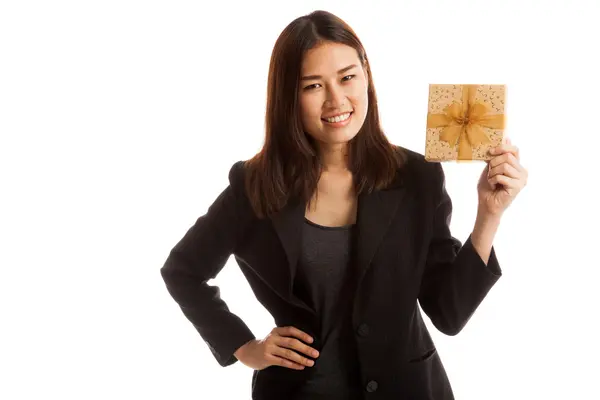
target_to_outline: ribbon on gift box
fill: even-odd
[[[493,115],[489,114],[490,108],[483,102],[475,101],[478,85],[462,85],[462,102],[455,101],[451,104],[445,107],[442,114],[427,113],[427,128],[442,128],[440,135],[440,140],[445,141],[453,148],[458,144],[458,160],[469,160],[473,158],[473,148],[481,144],[490,143],[490,140],[483,128],[484,127],[494,129],[504,129],[504,114],[497,114]]]

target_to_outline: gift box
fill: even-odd
[[[505,85],[439,84],[429,84],[429,90],[425,155],[425,160],[430,161],[445,161],[490,160],[493,156],[489,154],[489,149],[501,145],[504,132],[505,118]]]

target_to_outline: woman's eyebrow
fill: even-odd
[[[323,77],[319,75],[310,75],[308,76],[304,76],[299,80],[303,81],[310,80],[315,80],[320,79]],[[338,74],[341,74],[353,68],[354,68],[358,66],[356,64],[352,64],[348,66],[343,68],[338,71]]]

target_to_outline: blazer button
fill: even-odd
[[[358,332],[359,336],[363,337],[367,337],[369,334],[369,327],[368,325],[363,323],[364,324],[360,324],[358,328]]]
[[[372,380],[373,381],[369,381],[366,387],[366,390],[371,393],[376,391],[378,388],[378,384],[376,381]]]

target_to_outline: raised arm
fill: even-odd
[[[421,306],[438,330],[448,335],[456,335],[461,331],[502,273],[493,246],[487,264],[480,256],[474,247],[470,235],[463,246],[460,241],[451,235],[450,226],[452,211],[452,203],[445,187],[445,176],[440,163],[434,163],[433,168],[433,174],[432,178],[436,184],[436,197],[433,224],[433,233],[429,247],[425,270],[422,279],[419,297]]]

